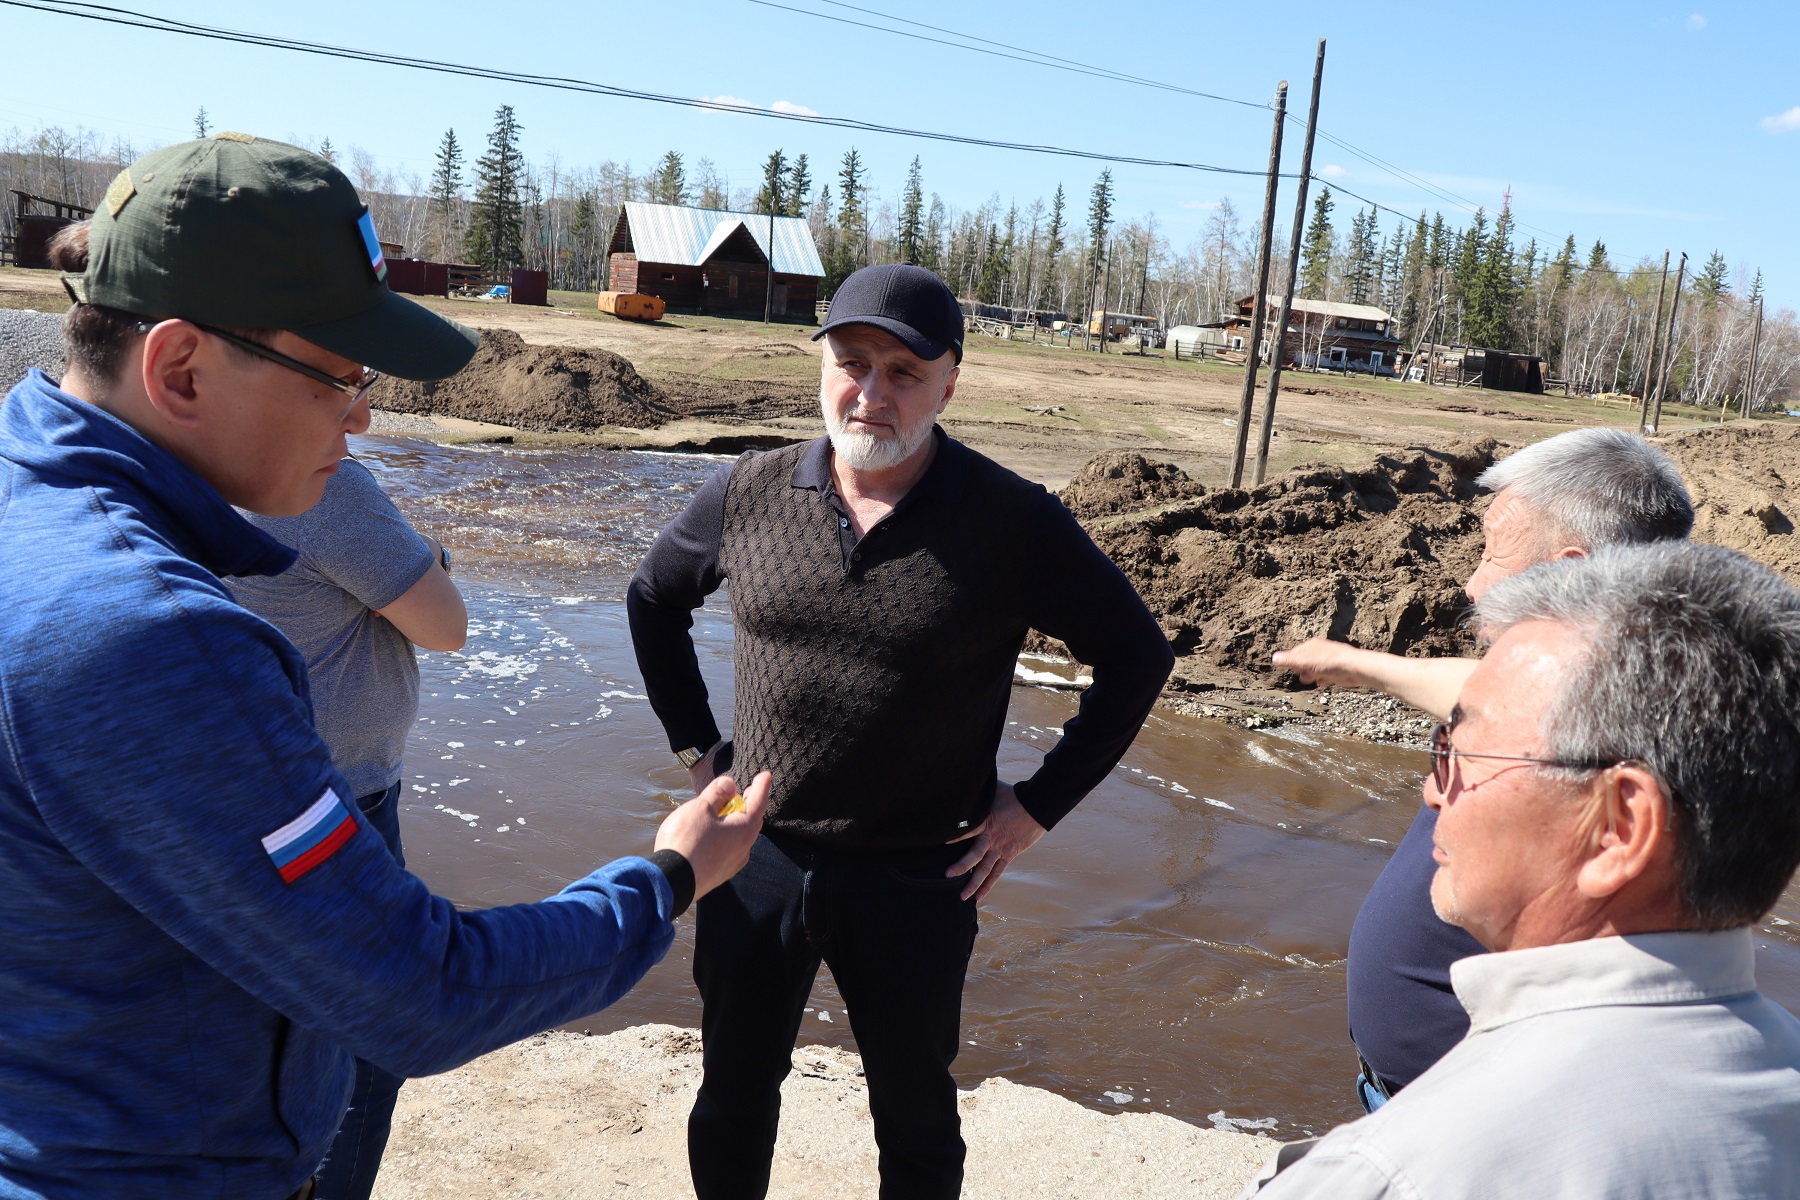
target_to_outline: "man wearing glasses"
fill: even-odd
[[[1484,471],[1476,485],[1496,493],[1483,517],[1483,557],[1464,590],[1477,603],[1490,587],[1539,563],[1584,556],[1605,546],[1686,538],[1693,522],[1693,507],[1674,463],[1642,438],[1627,431],[1595,428],[1562,433],[1519,451]],[[1483,949],[1472,935],[1434,914],[1428,896],[1434,869],[1430,845],[1437,814],[1423,806],[1361,907],[1351,933],[1347,966],[1348,1017],[1361,1069],[1356,1081],[1358,1099],[1372,1112],[1456,1045],[1469,1029],[1469,1016],[1451,989],[1451,965]],[[1382,690],[1435,717],[1447,718],[1477,660],[1406,658],[1316,638],[1274,655],[1274,664],[1310,681]]]
[[[1725,549],[1668,541],[1539,566],[1493,587],[1477,606],[1492,646],[1464,684],[1448,725],[1437,730],[1424,800],[1436,815],[1431,905],[1490,950],[1454,963],[1451,983],[1472,1019],[1469,1035],[1385,1106],[1315,1142],[1283,1147],[1257,1200],[1372,1200],[1395,1197],[1485,1197],[1491,1200],[1610,1197],[1727,1197],[1762,1200],[1800,1195],[1800,1021],[1756,991],[1756,928],[1793,878],[1800,850],[1800,594],[1769,569]]]
[[[226,134],[153,152],[116,177],[91,223],[62,233],[54,250],[75,303],[64,323],[69,365],[60,385],[35,370],[0,404],[0,912],[0,1197],[303,1199],[345,1110],[357,1057],[400,1077],[433,1073],[611,1003],[671,945],[674,917],[744,863],[760,823],[768,780],[751,785],[745,812],[716,817],[737,786],[726,778],[663,822],[652,858],[619,858],[540,903],[467,913],[432,895],[391,856],[314,727],[305,661],[287,638],[233,601],[220,577],[280,574],[296,555],[232,509],[285,518],[312,508],[341,464],[347,434],[364,431],[373,369],[422,380],[452,375],[473,355],[473,333],[391,293],[367,215],[347,178],[317,155],[245,135]]]
[[[237,576],[226,580],[239,603],[276,627],[303,653],[309,675],[316,727],[368,822],[403,866],[405,859],[399,822],[403,753],[419,709],[419,671],[414,648],[455,652],[467,642],[468,617],[464,599],[450,576],[450,554],[441,543],[414,530],[368,468],[347,456],[328,480],[322,500],[303,515],[270,518],[242,509],[245,519],[297,553],[297,562],[280,576]],[[359,1058],[349,1108],[317,1177],[317,1200],[367,1200],[371,1196],[403,1079]]]

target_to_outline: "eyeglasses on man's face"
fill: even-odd
[[[1474,753],[1459,750],[1450,743],[1451,726],[1447,723],[1438,723],[1431,732],[1429,751],[1432,757],[1432,774],[1434,785],[1440,795],[1448,794],[1451,781],[1452,759],[1456,757],[1491,760],[1533,763],[1539,765],[1579,770],[1599,770],[1635,760],[1623,759],[1576,761],[1540,757]]]
[[[248,353],[286,368],[314,381],[330,387],[348,397],[349,401],[336,418],[340,422],[365,398],[381,375],[379,371],[363,367],[360,377],[354,381],[346,381],[275,350],[213,326],[191,322],[204,331]]]

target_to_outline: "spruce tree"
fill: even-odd
[[[594,283],[591,263],[595,257],[591,243],[595,240],[596,228],[596,213],[590,192],[584,190],[579,195],[574,213],[571,229],[575,278],[580,290],[585,290]]]
[[[982,253],[982,259],[975,297],[980,303],[991,304],[996,302],[1000,283],[1004,275],[1004,259],[998,226],[991,223],[987,228]]]
[[[461,197],[463,152],[452,128],[448,129],[440,143],[429,187],[428,214],[435,252],[448,257],[457,244],[456,231],[457,210]]]
[[[1612,269],[1608,256],[1607,248],[1602,241],[1596,240],[1591,248],[1585,268],[1590,277],[1597,279],[1601,273],[1610,273]]]
[[[1345,254],[1345,281],[1349,302],[1356,304],[1367,304],[1369,300],[1374,279],[1376,257],[1375,236],[1376,215],[1372,209],[1367,214],[1359,211],[1353,216],[1351,231]]]
[[[331,164],[336,165],[336,152],[328,136],[321,143],[318,150],[318,154]]]
[[[807,156],[803,153],[795,159],[788,172],[785,196],[781,210],[783,215],[798,217],[805,214],[808,196],[812,187]]]
[[[897,248],[900,262],[908,264],[918,264],[921,260],[924,215],[920,160],[916,155],[909,168],[903,192],[897,232]]]
[[[1056,263],[1065,248],[1065,195],[1063,187],[1059,182],[1052,201],[1045,241],[1046,265],[1046,272],[1054,271]]]
[[[1400,272],[1401,300],[1399,318],[1399,328],[1408,339],[1416,339],[1420,331],[1420,326],[1429,314],[1433,299],[1427,274],[1428,230],[1425,213],[1422,209],[1407,245]]]
[[[1097,179],[1090,196],[1089,224],[1088,228],[1091,264],[1087,294],[1090,308],[1096,291],[1100,284],[1100,271],[1105,250],[1106,235],[1114,199],[1110,168],[1105,168]],[[1085,312],[1083,326],[1087,325]]]
[[[765,161],[762,186],[753,201],[752,210],[757,213],[782,215],[785,201],[785,182],[787,174],[788,162],[782,149],[777,149]]]
[[[1747,304],[1753,308],[1761,303],[1763,299],[1763,286],[1762,273],[1759,268],[1755,274],[1747,298]]]
[[[1503,207],[1494,224],[1491,235],[1483,239],[1481,231],[1483,213],[1479,211],[1467,245],[1474,253],[1473,265],[1464,287],[1465,335],[1469,344],[1505,352],[1513,348],[1515,340],[1518,293],[1515,256],[1509,239],[1513,223],[1509,207]]]
[[[521,129],[509,104],[498,109],[493,130],[489,133],[486,153],[476,162],[476,188],[468,236],[469,256],[492,276],[504,278],[523,258],[523,214],[519,191],[523,166],[519,145]]]
[[[685,206],[689,203],[689,192],[682,155],[671,149],[661,159],[652,174],[651,185],[651,200],[664,205]]]
[[[1709,312],[1716,309],[1721,299],[1730,294],[1729,269],[1722,255],[1715,250],[1694,279],[1693,288],[1704,310]]]
[[[838,174],[839,181],[837,231],[832,258],[825,263],[827,270],[826,288],[833,293],[838,284],[863,265],[866,252],[867,220],[865,209],[865,169],[856,150],[852,147],[844,154]]]
[[[1331,263],[1335,247],[1335,237],[1330,219],[1333,205],[1330,189],[1324,186],[1314,201],[1312,215],[1303,240],[1300,285],[1301,296],[1314,299],[1324,299],[1330,281]]]
[[[196,139],[203,139],[207,137],[211,127],[207,111],[202,105],[194,118],[194,131]]]

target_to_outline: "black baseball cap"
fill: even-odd
[[[920,358],[931,362],[952,350],[959,365],[963,355],[964,318],[952,290],[933,272],[917,265],[887,264],[862,268],[845,279],[832,298],[824,324],[812,340],[816,341],[832,330],[852,324],[872,325],[891,333]]]
[[[178,318],[219,326],[289,331],[339,356],[403,379],[430,380],[451,376],[467,365],[479,343],[475,332],[389,290],[385,264],[368,210],[345,175],[323,157],[296,147],[246,134],[229,132],[152,151],[114,178],[90,224],[88,268],[63,280],[74,299],[155,320]]]

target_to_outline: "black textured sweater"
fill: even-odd
[[[627,593],[631,630],[651,703],[676,748],[710,746],[719,738],[691,640],[691,613],[728,580],[735,630],[734,776],[745,782],[758,769],[774,772],[769,827],[847,847],[906,848],[940,844],[983,819],[991,803],[1016,654],[1030,628],[1060,639],[1095,672],[1079,709],[1035,776],[1015,785],[1022,805],[1048,829],[1115,767],[1143,722],[1173,663],[1167,641],[1125,576],[1091,541],[1056,497],[942,434],[932,466],[899,506],[857,540],[830,479],[828,439],[744,457],[706,482],[681,516],[661,533]]]

